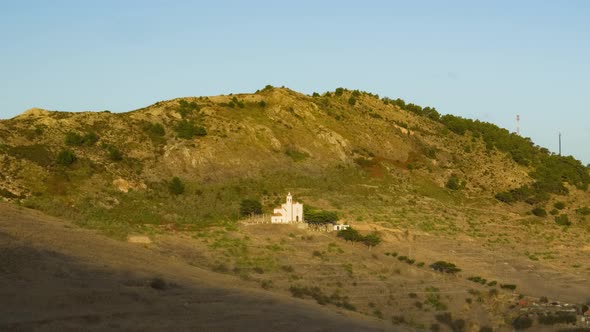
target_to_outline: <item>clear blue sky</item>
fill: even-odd
[[[523,134],[553,151],[557,150],[558,132],[563,132],[563,152],[590,163],[590,1],[306,1],[160,1],[142,0],[62,1],[0,1],[0,118],[10,118],[34,106],[53,110],[72,111],[97,110],[128,111],[170,98],[256,91],[268,84],[283,85],[304,93],[321,92],[342,86],[436,107],[439,111],[492,122],[511,130],[515,129],[515,114],[521,114]]]

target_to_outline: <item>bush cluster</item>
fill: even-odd
[[[360,242],[366,245],[370,248],[376,246],[382,242],[382,240],[379,234],[374,232],[369,234],[365,236],[362,235],[357,231],[351,227],[347,228],[348,229],[338,231],[337,236],[343,239],[348,242],[348,241],[353,242]]]
[[[461,271],[455,264],[448,262],[442,261],[438,261],[430,265],[431,268],[437,271],[445,273],[454,274]]]
[[[203,136],[208,135],[204,127],[198,126],[191,122],[183,120],[176,125],[175,130],[179,138],[186,139],[191,139],[196,136]]]
[[[467,280],[482,284],[482,285],[486,285],[487,281],[485,278],[482,278],[478,276],[471,276],[473,277],[468,277]]]
[[[98,135],[96,133],[92,132],[87,133],[83,136],[75,132],[70,131],[66,133],[65,140],[65,144],[69,146],[80,146],[84,145],[87,146],[91,146],[95,144],[99,139]]]
[[[538,322],[541,324],[545,325],[564,324],[575,324],[577,321],[576,315],[571,313],[561,313],[559,312],[555,314],[548,313],[547,315],[542,315],[538,316]]]
[[[308,296],[314,299],[319,305],[333,304],[339,307],[352,311],[356,311],[356,307],[349,302],[349,298],[346,296],[342,296],[336,292],[329,296],[323,293],[321,289],[318,287],[291,286],[289,289],[293,297],[300,298],[304,298]]]
[[[415,263],[415,259],[410,259],[409,257],[405,256],[397,256],[398,260],[402,262],[406,262],[407,264],[411,265]]]
[[[191,114],[195,111],[199,111],[200,110],[200,106],[194,101],[188,102],[183,99],[178,101],[178,106],[177,110],[179,114],[180,114],[182,118],[186,118],[187,116]]]
[[[159,123],[147,123],[143,128],[149,135],[158,136],[160,137],[165,136],[165,129],[163,125]]]
[[[539,207],[537,207],[532,210],[532,214],[539,217],[546,217],[547,215],[547,211],[543,208]]]

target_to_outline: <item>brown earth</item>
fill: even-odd
[[[250,331],[338,331],[342,330],[363,331],[381,331],[395,329],[374,319],[350,312],[345,315],[315,304],[256,289],[234,277],[210,272],[156,252],[148,248],[107,238],[92,231],[77,228],[70,223],[35,212],[0,202],[0,297],[2,304],[0,308],[0,330],[17,331],[112,330],[141,331],[157,330]],[[154,283],[154,278],[162,278],[163,284]]]

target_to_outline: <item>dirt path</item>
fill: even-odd
[[[140,246],[109,239],[94,232],[73,227],[70,223],[46,216],[38,212],[0,203],[0,330],[36,331],[93,330],[109,330],[144,331],[148,330],[253,331],[377,331],[392,330],[388,324],[353,313],[338,313],[308,301],[302,301],[252,288],[234,277],[212,273],[162,255]],[[155,278],[161,278],[166,284],[151,284]]]

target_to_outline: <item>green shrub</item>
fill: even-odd
[[[559,210],[563,210],[565,207],[565,203],[561,201],[558,201],[554,203],[554,207]]]
[[[437,271],[445,273],[453,274],[462,271],[455,264],[448,262],[442,261],[438,261],[430,265],[431,268]]]
[[[351,96],[348,100],[348,104],[352,106],[354,106],[355,105],[357,101],[355,97],[353,96]]]
[[[502,284],[499,286],[503,289],[514,290],[518,287],[516,285],[512,284]]]
[[[61,150],[58,155],[57,158],[57,163],[64,166],[68,166],[74,163],[77,159],[74,153],[70,150]]]
[[[574,324],[577,322],[576,313],[559,313],[559,312],[555,314],[549,313],[545,315],[538,315],[538,323],[545,325],[564,324]]]
[[[150,135],[162,137],[165,136],[165,129],[163,125],[159,123],[149,123],[144,126],[144,130]]]
[[[473,276],[475,277],[468,277],[467,280],[482,284],[483,285],[485,285],[487,282],[487,280],[478,276]]]
[[[590,215],[590,207],[584,207],[576,209],[576,213],[580,214],[581,215]]]
[[[264,100],[261,100],[258,104],[259,107],[264,108],[265,108],[267,104],[266,103]]]
[[[96,133],[92,132],[88,132],[83,138],[83,141],[84,145],[90,146],[96,144],[97,141],[98,143],[99,137]]]
[[[208,135],[204,127],[198,126],[189,121],[183,120],[176,125],[175,130],[179,138],[186,139],[191,139],[196,136],[203,136]]]
[[[99,139],[98,135],[94,132],[90,132],[82,136],[80,134],[70,131],[66,133],[65,140],[65,144],[69,146],[80,146],[84,145],[89,146],[94,145]]]
[[[495,195],[495,198],[500,201],[506,203],[512,203],[516,201],[516,200],[511,192],[500,192]]]
[[[342,96],[343,92],[344,92],[344,88],[340,87],[335,90],[335,95],[338,96]]]
[[[83,138],[80,134],[73,132],[70,131],[66,133],[65,140],[65,144],[69,146],[81,146],[83,143]]]
[[[299,151],[294,149],[288,148],[285,152],[286,155],[290,157],[296,162],[304,160],[308,158],[309,158],[310,155],[308,153]]]
[[[190,102],[186,102],[188,101],[184,100],[179,100],[178,103],[179,105],[177,110],[179,114],[180,114],[182,118],[186,118],[187,116],[191,114],[195,111],[199,111],[200,109],[199,105],[195,102],[194,101]]]
[[[453,190],[458,190],[462,188],[462,184],[458,177],[455,175],[451,175],[445,185],[446,188]]]
[[[368,247],[370,248],[376,246],[382,242],[382,240],[378,233],[373,232],[373,233],[366,235],[363,239],[363,243]]]
[[[173,177],[168,186],[169,192],[174,195],[180,195],[184,193],[185,189],[185,187],[183,183],[180,178],[175,176],[176,177]]]
[[[555,221],[558,225],[565,226],[570,226],[571,224],[571,223],[567,214],[562,214],[560,215],[555,217]]]
[[[352,311],[356,311],[356,307],[349,302],[349,298],[346,296],[342,296],[336,292],[329,296],[323,293],[323,291],[318,287],[291,286],[289,289],[293,297],[300,298],[304,298],[308,296],[314,299],[319,305],[333,304],[339,307]]]
[[[540,217],[545,217],[547,216],[547,212],[544,208],[538,207],[537,207],[532,210],[533,215]]]

